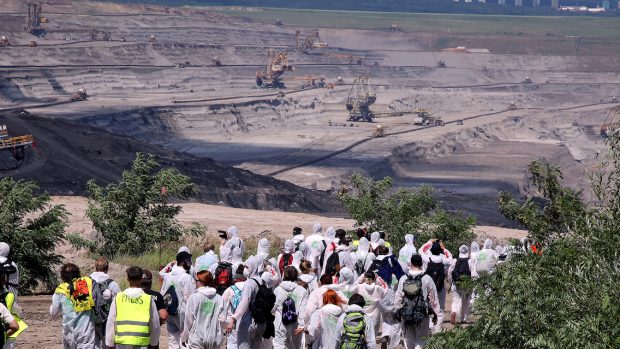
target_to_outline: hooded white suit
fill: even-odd
[[[308,292],[296,283],[291,281],[283,281],[279,286],[275,288],[274,293],[276,296],[276,302],[272,312],[275,317],[274,325],[275,327],[275,336],[273,342],[273,349],[301,349],[303,346],[303,334],[296,335],[294,332],[298,327],[305,327],[304,321],[306,317],[305,312],[308,296]],[[298,316],[298,320],[285,326],[282,322],[282,304],[289,296],[293,299]]]
[[[210,287],[200,287],[189,299],[187,303],[184,331],[182,337],[182,342],[187,343],[187,349],[213,349],[218,348],[223,339],[223,332],[222,325],[226,320],[227,306],[221,296],[217,294],[215,289]]]
[[[410,265],[411,256],[417,253],[417,249],[414,245],[414,236],[411,234],[406,234],[405,237],[405,245],[400,249],[398,257],[399,264],[400,264],[403,270],[408,270]]]
[[[239,236],[238,234],[238,230],[236,226],[232,226],[228,228],[227,233],[227,241],[225,242],[225,246],[231,249],[231,251],[237,248],[241,248],[241,253],[242,257],[245,251],[245,245],[243,241]]]
[[[196,284],[193,277],[183,268],[178,266],[174,266],[171,272],[163,275],[163,282],[160,294],[165,295],[170,286],[174,284],[178,302],[178,315],[169,315],[167,322],[167,328],[169,335],[169,349],[181,349],[181,343],[180,336],[184,329],[186,306],[188,300],[191,295],[195,293],[196,289]]]
[[[312,346],[312,349],[330,349],[335,348],[340,334],[338,333],[337,328],[338,321],[343,311],[341,307],[331,304],[326,304],[312,314],[308,330],[309,334],[315,339]]]

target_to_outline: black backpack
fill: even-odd
[[[295,300],[291,297],[292,293],[287,296],[287,297],[282,304],[282,309],[281,313],[282,317],[282,322],[285,326],[293,323],[297,321],[298,317]]]
[[[105,336],[105,329],[111,305],[113,300],[112,297],[108,300],[104,299],[103,293],[106,291],[113,280],[112,279],[108,279],[101,283],[93,282],[93,290],[92,290],[95,306],[93,309],[95,314],[95,330],[97,331],[98,335],[104,338]]]
[[[334,250],[327,260],[324,273],[327,274],[334,276],[340,269],[339,251]]]
[[[255,279],[251,279],[256,283],[258,287],[258,291],[253,299],[250,304],[250,311],[255,323],[260,324],[264,323],[273,322],[274,318],[271,312],[276,302],[276,297],[272,290],[262,283]]]
[[[436,263],[431,260],[429,260],[426,270],[426,275],[429,275],[433,280],[436,286],[438,292],[444,289],[444,285],[445,275],[445,271],[443,263]]]
[[[220,262],[217,267],[215,271],[215,275],[216,291],[217,294],[222,295],[226,289],[234,284],[232,266],[232,264],[227,262]]]
[[[174,316],[178,315],[178,309],[179,303],[177,295],[175,290],[175,286],[174,285],[170,285],[170,286],[166,292],[163,296],[165,306],[169,315]]]
[[[403,307],[397,311],[396,317],[400,322],[401,320],[407,325],[419,326],[424,319],[428,318],[430,314],[428,301],[424,296],[422,288],[422,278],[425,274],[421,274],[415,277],[408,275],[407,278],[403,284],[403,290],[405,297]]]
[[[471,278],[471,272],[469,266],[469,258],[458,258],[457,263],[456,261],[455,267],[451,274],[453,283],[458,287],[458,283],[462,280],[467,278]]]
[[[357,274],[358,275],[363,275],[365,271],[364,269],[368,255],[367,255],[363,258],[365,259],[358,259],[354,267]]]
[[[325,240],[322,241],[323,245],[323,249],[320,255],[319,260],[319,266],[323,267],[325,259],[325,255],[327,248],[327,244]],[[331,242],[333,243],[329,243],[331,244],[335,251],[335,243]]]

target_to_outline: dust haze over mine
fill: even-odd
[[[505,225],[495,202],[500,189],[522,195],[533,194],[527,183],[526,166],[541,156],[562,167],[566,184],[575,188],[588,188],[587,172],[593,169],[604,149],[605,130],[616,123],[620,90],[620,45],[617,20],[607,17],[553,17],[557,22],[540,17],[458,17],[450,22],[444,15],[394,14],[218,7],[182,7],[59,0],[38,2],[4,1],[0,13],[0,174],[39,181],[42,189],[58,195],[85,195],[85,183],[92,178],[103,184],[118,180],[138,151],[156,154],[164,166],[175,166],[200,186],[199,201],[245,208],[343,214],[335,195],[356,171],[372,177],[392,176],[397,186],[433,185],[445,207],[474,214],[481,223]]]

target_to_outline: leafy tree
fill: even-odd
[[[56,279],[53,267],[61,263],[62,257],[55,253],[55,248],[65,237],[68,213],[62,205],[50,205],[51,199],[47,194],[35,195],[39,187],[35,182],[25,181],[16,181],[11,178],[2,178],[0,182],[0,240],[8,243],[11,247],[11,257],[18,265],[20,269],[20,292],[27,293],[41,283],[50,288],[55,287]]]
[[[530,165],[531,180],[542,196],[536,201],[529,197],[522,205],[505,193],[500,196],[500,208],[508,217],[516,220],[530,230],[531,237],[542,244],[542,254],[523,252],[515,255],[498,267],[494,273],[477,281],[478,298],[475,305],[475,311],[479,317],[473,325],[440,334],[432,338],[427,347],[444,349],[491,348],[620,348],[620,309],[618,280],[620,276],[620,218],[618,207],[620,188],[620,134],[616,131],[607,139],[609,150],[600,172],[593,175],[593,191],[598,200],[591,208],[579,200],[576,192],[561,185],[561,170],[540,161],[534,162]]]
[[[471,230],[476,221],[471,217],[466,217],[461,213],[450,213],[440,209],[438,202],[432,197],[433,191],[431,186],[423,186],[414,189],[400,188],[394,192],[392,179],[388,177],[376,181],[370,178],[366,178],[359,174],[354,174],[351,179],[352,189],[340,191],[339,198],[345,208],[356,222],[357,226],[365,226],[371,231],[386,231],[388,240],[396,245],[404,241],[404,235],[411,233],[420,241],[426,241],[431,238],[441,238],[449,250],[456,250],[460,244],[472,242],[470,241],[476,237]]]
[[[181,211],[181,206],[169,204],[170,200],[186,199],[195,194],[196,190],[189,177],[172,168],[161,169],[153,155],[138,153],[130,169],[123,172],[122,179],[119,183],[112,183],[105,187],[101,187],[92,180],[88,182],[87,187],[89,194],[88,208],[85,215],[91,220],[99,238],[93,242],[81,240],[75,236],[71,237],[73,241],[89,248],[93,252],[110,257],[120,254],[137,255],[152,251],[158,246],[164,243],[178,241],[185,233],[202,234],[202,228],[195,225],[185,230],[175,218]]]

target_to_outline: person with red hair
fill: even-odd
[[[307,329],[308,333],[312,336],[314,341],[312,347],[314,349],[330,348],[335,348],[337,344],[339,335],[337,331],[337,327],[338,321],[343,311],[342,307],[343,301],[336,291],[329,289],[322,295],[323,306],[314,313],[311,318],[310,323]]]

